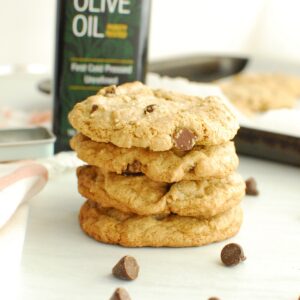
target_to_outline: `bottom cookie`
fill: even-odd
[[[80,224],[84,232],[88,235],[101,242],[112,244],[118,244],[127,247],[180,247],[199,246],[227,239],[233,236],[238,232],[242,222],[243,216],[241,207],[237,206],[224,213],[212,218],[208,220],[191,217],[184,217],[176,215],[139,216],[134,214],[128,214],[112,208],[103,208],[95,202],[88,199],[81,208],[79,218]]]

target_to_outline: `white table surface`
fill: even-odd
[[[116,287],[123,286],[128,290],[133,300],[180,300],[184,299],[195,300],[207,299],[212,296],[217,296],[223,300],[236,300],[276,299],[297,300],[300,295],[300,169],[242,156],[239,169],[244,178],[251,176],[256,178],[260,192],[258,197],[246,196],[243,203],[244,211],[244,223],[239,234],[229,241],[240,243],[243,247],[248,260],[233,268],[224,267],[220,262],[219,256],[222,248],[228,241],[202,247],[175,249],[162,248],[158,249],[145,248],[141,249],[130,249],[98,243],[82,233],[77,220],[78,211],[83,200],[76,191],[76,180],[74,172],[58,176],[50,182],[40,195],[35,198],[30,207],[29,218],[22,259],[21,278],[21,285],[18,289],[21,300],[98,299],[108,300]],[[112,277],[111,270],[115,263],[126,253],[136,257],[140,265],[140,275],[135,282],[123,282]]]

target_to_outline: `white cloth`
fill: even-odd
[[[43,188],[46,183],[48,179],[48,172],[46,168],[40,164],[33,162],[18,162],[20,163],[4,164],[0,164],[0,228],[3,227],[15,212],[20,205],[33,197],[35,195]]]
[[[0,267],[0,278],[1,286],[0,299],[4,294],[6,300],[17,299],[19,270],[21,260],[23,243],[25,236],[28,212],[29,208],[28,202],[41,191],[47,182],[48,178],[50,179],[58,174],[69,171],[74,172],[76,167],[84,163],[76,158],[75,152],[64,152],[49,158],[41,159],[34,161],[25,161],[21,162],[0,164]]]
[[[28,207],[26,202],[39,192],[46,184],[48,177],[48,170],[43,166],[35,162],[25,162],[0,164],[0,266],[1,295],[5,295],[6,299],[15,299],[17,295],[16,283],[18,279],[18,272],[21,259],[22,247],[25,235]]]

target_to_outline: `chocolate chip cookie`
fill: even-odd
[[[234,142],[229,142],[216,146],[194,146],[192,150],[188,151],[172,150],[159,152],[155,152],[142,148],[133,147],[129,149],[125,148],[120,148],[110,143],[103,143],[95,142],[81,134],[77,134],[70,142],[71,148],[76,151],[79,158],[91,165],[97,166],[106,172],[114,172],[118,174],[127,173],[143,173],[152,180],[166,182],[177,182],[181,180],[199,180],[214,177],[219,178],[226,177],[236,169],[239,161],[235,151]]]
[[[112,86],[101,89],[97,95],[90,97],[84,101],[76,104],[69,114],[69,120],[73,127],[94,141],[98,142],[111,143],[119,147],[127,148],[136,147],[147,148],[153,151],[166,151],[174,148],[184,151],[190,150],[196,145],[214,145],[221,144],[230,140],[234,137],[239,127],[237,119],[220,98],[214,96],[203,98],[160,90],[153,90],[139,82],[133,82],[117,86]]]
[[[103,208],[95,202],[88,200],[83,205],[80,210],[79,221],[84,232],[88,235],[101,242],[112,244],[118,244],[127,247],[142,247],[146,246],[153,247],[184,247],[205,245],[214,242],[224,240],[234,235],[238,232],[241,225],[243,216],[241,208],[237,206],[219,215],[208,220],[191,217],[185,217],[174,215],[138,216],[134,214],[127,214],[115,209],[107,209]]]
[[[118,175],[114,173],[107,173],[103,174],[99,168],[92,166],[85,166],[77,168],[78,184],[78,191],[85,197],[98,203],[103,207],[112,207],[126,213],[134,213],[140,215],[168,214],[172,213],[182,216],[190,216],[206,218],[210,218],[218,214],[222,213],[235,206],[239,203],[245,194],[245,184],[243,178],[237,173],[232,174],[225,178],[221,179],[204,179],[200,181],[183,181],[172,184],[156,182],[144,176],[130,176]]]

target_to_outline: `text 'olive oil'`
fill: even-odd
[[[149,26],[150,0],[57,0],[57,9],[56,55],[55,64],[53,129],[57,137],[55,148],[56,152],[69,149],[69,138],[75,134],[68,121],[67,115],[76,102],[84,100],[88,96],[96,93],[101,87],[109,85],[116,85],[126,82],[137,80],[144,81],[146,71],[147,47]]]

